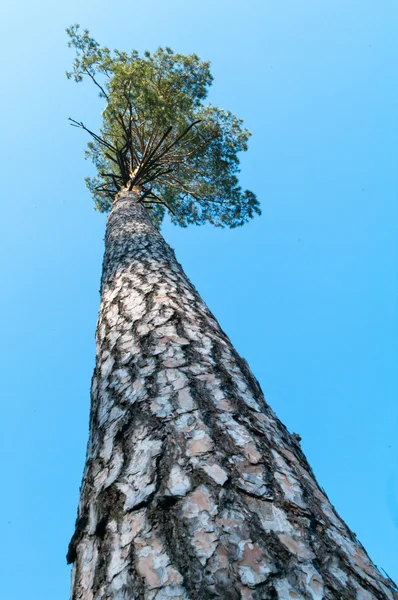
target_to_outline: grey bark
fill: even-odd
[[[72,600],[200,600],[225,597],[230,600],[295,599],[397,600],[398,596],[391,581],[378,571],[359,542],[334,510],[323,490],[319,487],[294,435],[290,434],[264,400],[260,386],[177,263],[174,253],[151,222],[145,207],[137,201],[136,192],[123,192],[117,197],[108,218],[101,290],[101,304],[97,330],[97,358],[92,384],[90,435],[75,533],[70,544],[68,560],[74,563],[72,574]]]

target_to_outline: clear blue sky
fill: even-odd
[[[303,447],[322,486],[376,563],[398,580],[398,376],[397,252],[398,233],[398,110],[397,47],[398,7],[396,0],[246,0],[159,0],[106,2],[102,0],[7,2],[0,8],[2,194],[1,245],[2,491],[0,501],[2,596],[5,600],[67,600],[69,592],[69,571],[64,558],[74,523],[87,439],[90,379],[94,365],[94,337],[103,246],[105,217],[94,211],[83,181],[91,166],[83,160],[86,134],[68,126],[69,115],[96,127],[101,107],[93,87],[68,82],[64,75],[74,56],[66,46],[65,27],[79,21],[103,44],[127,49],[152,50],[162,45],[211,60],[215,79],[210,100],[241,115],[254,135],[243,161],[242,182],[260,196],[264,215],[238,231],[218,231],[208,227],[179,230],[166,223],[163,231],[186,271],[260,381],[269,402],[290,430],[301,434]]]

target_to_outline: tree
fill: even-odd
[[[242,225],[260,211],[256,196],[238,186],[239,152],[247,149],[248,132],[234,115],[204,102],[212,80],[208,64],[195,55],[177,55],[168,48],[144,54],[109,51],[76,26],[69,28],[70,45],[78,51],[70,77],[79,82],[86,77],[92,80],[106,104],[100,133],[94,133],[81,122],[71,121],[92,135],[87,152],[97,169],[96,178],[86,180],[98,210],[108,211],[101,290],[101,303],[96,335],[97,355],[91,391],[90,434],[75,532],[69,546],[68,561],[74,564],[72,574],[72,600],[253,599],[319,599],[395,600],[398,594],[393,582],[378,571],[353,533],[344,524],[317,483],[301,449],[298,435],[290,434],[265,401],[260,386],[182,270],[159,230],[165,211],[176,225],[209,223],[231,227]]]
[[[88,31],[80,34],[78,25],[67,29],[71,44],[78,52],[71,72],[66,75],[79,83],[86,75],[95,83],[106,102],[100,135],[95,134],[82,123],[71,119],[73,125],[89,132],[93,139],[88,145],[86,156],[91,158],[97,169],[98,176],[86,180],[98,210],[107,211],[111,208],[115,195],[122,190],[137,190],[141,202],[148,207],[154,223],[160,225],[167,208],[173,222],[183,226],[208,222],[221,226],[235,227],[243,224],[256,213],[260,214],[259,203],[251,191],[241,192],[236,174],[239,168],[237,153],[246,150],[249,132],[242,128],[242,121],[228,111],[203,103],[212,80],[208,62],[201,62],[197,55],[186,56],[173,53],[170,48],[160,48],[152,55],[147,51],[142,59],[136,51],[112,53],[91,38]],[[97,80],[102,74],[104,82]]]

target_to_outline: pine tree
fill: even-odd
[[[71,121],[91,134],[87,155],[96,165],[97,176],[86,181],[99,211],[108,211],[101,290],[101,303],[96,336],[97,354],[91,392],[90,434],[75,532],[69,545],[68,560],[72,564],[72,600],[201,600],[320,599],[397,600],[398,594],[393,582],[378,571],[356,538],[335,511],[314,476],[300,448],[298,436],[289,433],[265,401],[260,386],[182,270],[159,230],[166,211],[176,225],[211,223],[217,226],[239,227],[261,211],[254,193],[240,189],[237,177],[239,167],[238,152],[246,150],[249,133],[232,113],[204,103],[212,79],[208,64],[195,55],[175,54],[169,47],[141,55],[104,49],[86,32],[75,26],[68,29],[70,44],[78,52],[70,76],[77,82],[86,77],[92,80],[106,104],[100,133],[91,132],[82,122]]]

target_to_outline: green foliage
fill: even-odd
[[[67,29],[69,45],[75,48],[76,54],[72,71],[66,75],[78,83],[85,77],[91,79],[106,102],[101,129],[98,134],[91,131],[82,123],[71,119],[73,125],[85,129],[92,137],[85,156],[92,160],[97,169],[97,177],[85,179],[99,211],[109,211],[115,194],[121,189],[139,190],[141,200],[150,208],[153,219],[159,226],[167,209],[172,221],[180,225],[211,223],[217,226],[235,227],[243,224],[260,212],[258,200],[252,192],[242,190],[238,182],[239,162],[237,154],[246,150],[250,132],[243,127],[243,122],[230,112],[204,103],[212,80],[208,62],[201,61],[196,54],[186,55],[176,54],[169,48],[160,48],[152,54],[146,51],[142,57],[135,49],[130,53],[100,47],[87,30],[81,32],[78,24]]]

